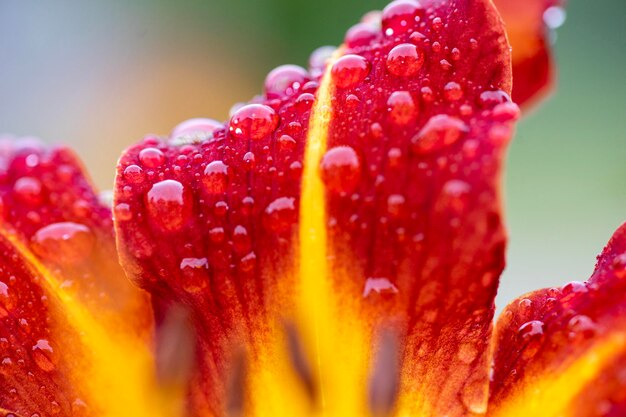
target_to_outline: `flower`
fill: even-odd
[[[308,70],[295,66],[281,66],[267,76],[264,95],[235,108],[228,124],[200,118],[180,124],[168,138],[148,137],[125,151],[119,162],[112,209],[92,188],[80,163],[67,148],[46,148],[35,141],[0,142],[2,228],[0,232],[0,414],[16,416],[282,416],[476,416],[616,416],[625,413],[626,330],[626,224],[618,230],[605,249],[590,280],[528,294],[510,304],[494,324],[494,300],[504,261],[506,237],[501,216],[499,181],[503,156],[520,111],[510,98],[512,72],[535,69],[535,60],[514,68],[503,24],[491,0],[398,0],[349,30],[342,48],[315,51]],[[537,97],[543,86],[514,81],[519,104]]]

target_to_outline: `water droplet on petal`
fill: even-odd
[[[126,180],[131,183],[136,184],[143,182],[144,178],[145,178],[144,173],[142,168],[135,164],[127,166],[124,170],[123,175]]]
[[[48,340],[40,339],[32,348],[32,355],[33,359],[37,365],[40,369],[46,372],[50,372],[55,370],[57,358]]]
[[[344,55],[335,62],[331,70],[331,75],[336,85],[340,88],[347,88],[352,87],[362,82],[366,78],[370,71],[371,67],[370,63],[366,59],[358,55],[351,54],[347,55]]]
[[[221,161],[214,161],[209,163],[204,170],[204,174],[202,178],[202,184],[205,191],[210,194],[220,194],[225,192],[228,184],[228,166]]]
[[[127,221],[131,219],[132,219],[132,212],[128,203],[120,203],[115,206],[114,210],[114,214],[115,220],[122,221]]]
[[[309,79],[309,75],[305,69],[299,66],[293,65],[283,65],[276,68],[269,73],[265,80],[265,91],[267,98],[271,99],[276,98],[281,98],[285,96],[290,96],[298,92],[301,88]]]
[[[277,233],[281,233],[289,231],[295,223],[297,214],[295,204],[295,199],[290,197],[280,197],[271,202],[265,209],[265,220],[266,226]]]
[[[20,201],[29,205],[35,206],[41,204],[43,199],[41,182],[37,179],[32,177],[20,177],[15,183],[13,189],[15,195]]]
[[[154,148],[146,148],[141,150],[139,154],[139,159],[141,163],[144,167],[151,168],[155,168],[161,166],[165,161],[165,157],[162,151],[158,149]]]
[[[367,45],[374,39],[378,36],[380,32],[378,28],[369,24],[363,23],[358,23],[350,28],[347,32],[344,41],[348,48],[353,48],[361,46]]]
[[[417,17],[423,12],[423,9],[419,2],[415,0],[395,0],[385,7],[382,14],[382,28],[385,35],[392,36],[404,33],[408,30],[413,27]]]
[[[338,146],[328,150],[323,157],[320,165],[322,178],[326,186],[330,191],[340,193],[348,193],[353,191],[358,184],[360,177],[360,162],[358,156],[353,148],[348,146]]]
[[[397,288],[389,279],[385,278],[376,277],[372,277],[367,279],[364,287],[363,296],[365,299],[373,293],[380,295],[391,295],[396,294],[399,292]]]
[[[325,68],[333,54],[334,54],[337,48],[333,46],[323,46],[313,51],[309,58],[309,68],[312,76],[317,77],[321,75],[325,70]]]
[[[397,91],[391,94],[387,102],[390,121],[397,125],[405,125],[414,121],[417,117],[417,109],[412,97],[408,91]]]
[[[173,232],[182,228],[191,217],[192,211],[192,206],[191,197],[186,189],[180,182],[173,180],[164,180],[153,185],[146,195],[146,207],[149,215],[154,224],[164,231]]]
[[[437,151],[443,148],[451,145],[455,143],[465,134],[469,131],[468,127],[461,119],[446,115],[436,115],[431,118],[417,135],[412,138],[412,150],[418,154],[426,154]]]
[[[416,46],[408,43],[404,43],[396,46],[390,51],[387,57],[386,64],[387,68],[391,74],[398,76],[407,77],[416,75],[422,67],[425,59],[424,54],[418,50]]]
[[[214,131],[224,126],[221,123],[212,119],[202,118],[194,118],[185,121],[177,125],[172,131],[170,135],[170,143],[177,145],[196,143],[206,140],[212,137]]]
[[[242,139],[250,139],[257,140],[265,138],[275,131],[279,124],[280,118],[271,107],[260,104],[249,104],[238,109],[233,115],[230,122],[229,130],[234,137]]]
[[[185,290],[191,293],[198,293],[208,286],[208,270],[209,266],[207,258],[195,258],[191,257],[189,258],[183,258],[180,264],[180,269],[183,274],[184,278],[182,285]]]
[[[518,336],[524,345],[523,347],[522,356],[526,359],[532,358],[536,355],[544,341],[545,337],[544,331],[545,325],[542,321],[537,320],[533,320],[522,325],[518,330]]]
[[[448,82],[444,87],[444,93],[446,100],[451,101],[456,101],[460,100],[463,96],[463,92],[462,88],[459,83],[453,82]]]
[[[47,261],[65,263],[71,264],[85,260],[92,252],[95,242],[95,238],[90,228],[84,225],[72,222],[60,222],[48,225],[38,230],[32,237],[32,249],[38,256]]]
[[[596,333],[597,329],[596,325],[591,318],[585,315],[577,315],[572,318],[568,321],[569,339],[572,340],[581,341],[589,339],[593,337]]]

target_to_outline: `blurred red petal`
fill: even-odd
[[[247,369],[244,404],[253,412],[270,415],[290,410],[290,414],[308,414],[307,398],[338,415],[366,414],[368,385],[381,386],[368,380],[373,358],[388,357],[376,334],[387,326],[402,341],[403,361],[397,409],[406,414],[458,416],[485,411],[488,385],[488,348],[498,276],[502,269],[505,238],[500,216],[499,167],[519,109],[509,99],[511,81],[509,48],[499,16],[490,1],[400,1],[390,4],[381,15],[367,15],[366,26],[348,32],[347,45],[330,56],[326,49],[314,52],[309,73],[292,66],[279,67],[268,76],[266,95],[235,109],[231,120],[220,128],[162,139],[150,137],[125,152],[118,166],[115,194],[116,223],[123,266],[131,277],[155,296],[158,315],[172,302],[189,305],[199,338],[198,369],[190,390],[194,413],[222,413],[233,396],[241,400],[242,394],[226,382],[241,379],[241,369]],[[242,368],[240,356],[245,347],[249,363]]]
[[[498,320],[495,336],[495,354],[490,403],[490,415],[511,417],[533,415],[549,417],[564,416],[589,417],[622,416],[626,411],[626,223],[616,232],[600,256],[594,272],[587,282],[572,282],[561,288],[553,288],[537,291],[521,297],[506,308]]]
[[[101,203],[73,153],[63,148],[48,149],[34,140],[1,140],[0,145],[0,198],[2,202],[0,238],[0,349],[3,367],[0,373],[0,406],[22,415],[64,415],[106,413],[110,399],[118,390],[103,390],[103,385],[114,383],[114,373],[122,367],[132,371],[149,364],[148,345],[152,322],[147,295],[128,281],[117,259],[110,208]],[[127,378],[129,383],[144,377],[149,370]],[[118,398],[119,407],[135,408],[123,398]],[[126,383],[115,382],[121,390]],[[128,391],[135,392],[143,387],[139,386]],[[132,362],[139,358],[146,363]],[[121,350],[125,359],[117,356]]]
[[[553,87],[555,67],[551,50],[551,32],[563,23],[565,16],[563,9],[566,0],[531,0],[527,1],[509,0],[493,0],[506,24],[507,34],[512,47],[513,71],[513,100],[524,108],[528,108],[540,101]]]

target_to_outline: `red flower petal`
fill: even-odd
[[[397,409],[406,414],[458,416],[485,411],[488,381],[487,351],[497,280],[503,266],[504,235],[500,220],[499,165],[518,110],[510,101],[510,59],[501,21],[490,1],[402,1],[387,6],[378,24],[370,14],[361,27],[348,31],[347,46],[329,58],[326,50],[315,52],[309,73],[286,66],[269,74],[267,95],[237,109],[225,127],[185,127],[186,133],[165,141],[150,137],[125,152],[118,167],[115,203],[127,216],[116,216],[121,255],[128,274],[159,299],[157,311],[173,301],[190,305],[200,341],[198,374],[194,379],[191,396],[194,412],[220,414],[228,396],[243,397],[225,382],[241,369],[238,352],[241,344],[250,351],[244,405],[259,414],[308,414],[306,395],[318,395],[314,400],[336,415],[366,414],[368,385],[374,387],[370,407],[380,408],[380,392],[394,392],[378,378],[370,362],[394,356],[391,339],[376,336],[382,327],[392,328],[404,351]]]
[[[563,7],[566,0],[531,0],[527,1],[509,0],[496,0],[494,1],[506,24],[508,37],[512,47],[514,88],[513,89],[513,100],[521,106],[528,107],[539,100],[551,90],[554,76],[554,64],[550,50],[550,31],[562,24],[564,16]]]
[[[495,342],[495,356],[490,405],[491,415],[512,417],[529,415],[554,416],[583,416],[587,417],[622,416],[626,409],[626,223],[617,231],[599,258],[594,273],[586,283],[572,282],[561,288],[552,288],[533,292],[511,303],[505,310],[498,321]]]
[[[36,141],[4,141],[0,141],[0,198],[2,202],[0,240],[0,407],[18,415],[122,415],[120,410],[138,410],[133,404],[146,399],[139,396],[153,384],[147,343],[151,328],[150,306],[144,293],[128,282],[117,261],[110,210],[100,203],[76,158],[66,149],[46,149]],[[117,381],[121,373],[125,374],[126,381]]]

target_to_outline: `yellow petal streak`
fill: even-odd
[[[309,344],[319,390],[319,403],[315,414],[326,416],[366,416],[365,403],[366,386],[364,371],[367,367],[369,343],[357,315],[357,310],[345,298],[339,302],[341,295],[333,290],[331,278],[340,281],[341,277],[331,277],[341,272],[329,270],[328,255],[327,220],[325,209],[325,187],[320,175],[320,162],[327,149],[328,132],[333,110],[331,104],[333,88],[328,70],[320,88],[311,119],[305,152],[300,209],[298,278],[300,287],[299,300],[299,323]]]
[[[252,410],[246,410],[246,416],[270,416],[274,417],[315,416],[336,417],[367,416],[367,373],[369,365],[371,334],[360,318],[358,307],[359,300],[352,296],[343,296],[342,289],[333,286],[333,282],[341,281],[348,282],[350,278],[337,275],[357,273],[353,270],[348,271],[330,270],[328,261],[329,247],[327,232],[327,216],[325,208],[325,187],[320,175],[320,162],[327,149],[328,131],[333,112],[331,101],[334,87],[328,69],[322,80],[311,116],[304,158],[301,193],[299,227],[297,238],[298,247],[292,272],[297,290],[295,312],[280,311],[281,318],[293,321],[303,344],[303,353],[311,370],[313,389],[313,399],[307,393],[293,368],[289,363],[289,354],[286,348],[284,329],[278,324],[267,339],[266,346],[251,366],[250,373]]]
[[[626,334],[620,333],[612,335],[597,343],[579,358],[564,369],[530,378],[516,392],[512,392],[509,398],[490,415],[494,417],[524,417],[531,416],[554,417],[563,417],[571,415],[570,406],[579,394],[595,380],[619,353],[623,352],[626,341]]]
[[[86,394],[86,398],[81,398],[89,407],[88,415],[96,415],[104,417],[180,417],[181,392],[173,392],[170,388],[167,393],[156,385],[154,362],[149,347],[146,342],[136,335],[128,333],[121,333],[117,329],[99,321],[97,315],[90,311],[74,296],[62,288],[58,279],[15,237],[7,233],[3,233],[17,249],[30,265],[34,274],[40,278],[40,283],[48,298],[53,309],[57,309],[70,326],[70,331],[80,335],[80,346],[67,347],[69,351],[78,355],[73,363],[68,366],[70,372],[67,376],[76,387]],[[58,329],[62,332],[69,329]]]

